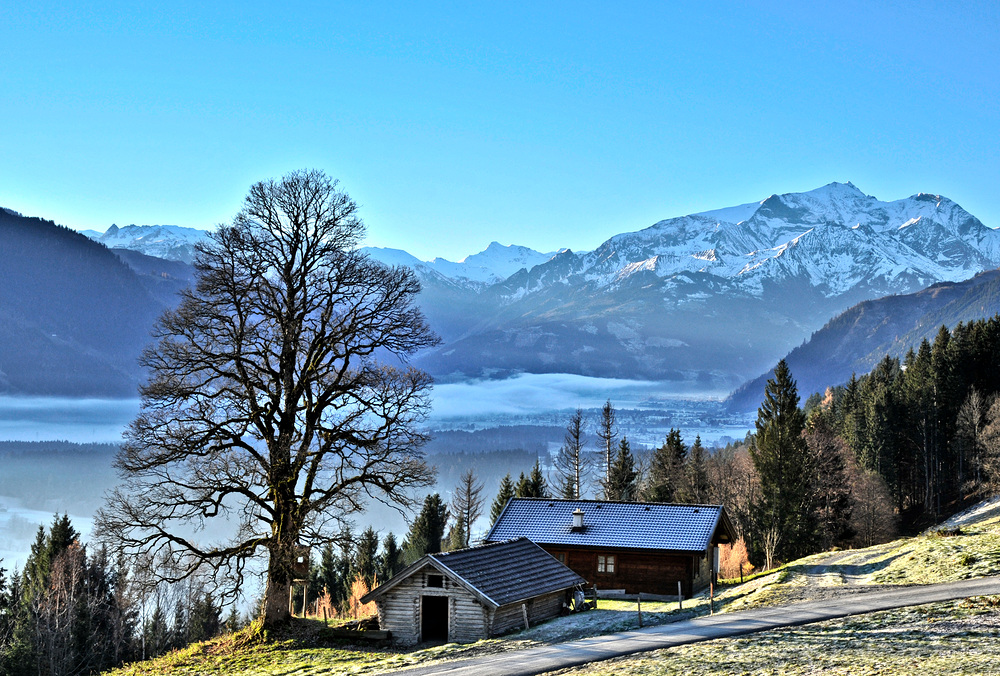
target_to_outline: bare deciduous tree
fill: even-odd
[[[584,451],[586,443],[584,438],[583,421],[583,413],[581,409],[577,409],[571,416],[565,432],[564,443],[560,448],[556,457],[556,469],[561,480],[562,497],[569,499],[580,499],[583,495],[583,489],[590,462]]]
[[[484,486],[477,478],[474,471],[470,469],[461,475],[460,481],[454,492],[451,504],[452,516],[461,529],[462,537],[461,547],[466,547],[470,545],[473,524],[482,514],[485,501],[482,495]]]
[[[977,458],[977,466],[980,476],[980,490],[982,494],[990,496],[1000,493],[1000,397],[994,397],[988,404],[987,412],[981,441],[982,445]]]
[[[354,201],[321,171],[301,171],[253,185],[232,225],[218,228],[199,249],[196,261],[197,286],[183,294],[179,307],[162,315],[155,332],[156,341],[141,358],[151,377],[142,390],[142,410],[130,426],[115,464],[125,483],[112,493],[98,516],[99,535],[128,552],[155,557],[170,549],[178,567],[172,579],[182,579],[203,568],[213,572],[220,594],[232,596],[242,581],[249,561],[263,552],[268,555],[263,612],[265,626],[286,619],[297,546],[329,541],[343,517],[362,509],[371,498],[402,508],[411,501],[405,489],[428,484],[432,474],[418,452],[426,438],[414,428],[427,411],[430,377],[404,363],[409,355],[437,341],[413,303],[420,286],[409,270],[375,264],[355,250],[365,231]],[[220,522],[229,534],[205,543],[195,536],[206,522]]]
[[[996,431],[995,427],[991,428],[991,408],[994,398],[982,396],[975,387],[971,387],[968,395],[957,413],[956,424],[956,435],[954,441],[958,457],[959,480],[964,490],[974,493],[986,495],[992,492],[985,471],[985,465],[989,464],[992,451],[991,447]]]
[[[866,547],[890,540],[896,533],[896,516],[889,491],[883,479],[874,471],[857,468],[851,480],[852,516],[856,542],[859,546]]]

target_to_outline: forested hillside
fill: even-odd
[[[805,396],[829,387],[846,383],[853,373],[861,374],[872,370],[885,355],[902,358],[910,348],[925,339],[933,340],[941,325],[954,327],[960,322],[967,322],[990,317],[1000,312],[1000,270],[989,270],[963,282],[942,282],[913,294],[889,296],[859,303],[832,319],[804,343],[790,352],[785,360],[797,378],[800,392]],[[733,393],[727,403],[730,409],[736,411],[752,411],[759,404],[769,372],[744,384]]]
[[[0,392],[73,396],[135,396],[140,374],[136,359],[149,338],[150,327],[165,305],[154,299],[135,272],[107,248],[74,231],[38,218],[29,218],[0,209],[0,340]]]
[[[951,331],[942,325],[933,341],[924,340],[901,359],[886,355],[871,372],[826,393],[822,400],[815,396],[810,403],[821,412],[831,428],[848,444],[861,466],[878,474],[884,481],[905,528],[935,522],[972,499],[995,493],[1000,485],[1000,372],[995,366],[1000,362],[1000,316],[958,325]]]

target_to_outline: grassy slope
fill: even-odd
[[[560,673],[584,676],[762,674],[969,674],[1000,674],[1000,597],[983,597],[966,600],[905,608],[756,634],[743,638],[712,641],[602,663]],[[1000,519],[995,510],[986,510],[985,518],[969,520],[960,524],[961,534],[945,535],[935,531],[840,555],[825,553],[808,557],[721,594],[728,611],[787,602],[801,582],[801,571],[835,560],[820,577],[820,586],[838,587],[846,583],[844,575],[852,576],[854,583],[878,585],[928,584],[1000,574]]]
[[[807,673],[899,673],[919,664],[922,673],[1000,673],[1000,611],[994,598],[890,611],[735,639],[708,642],[594,666],[574,673],[596,674]],[[262,643],[243,645],[231,636],[197,644],[158,659],[132,665],[113,672],[117,676],[141,676],[166,673],[243,675],[388,673],[408,666],[512,650],[638,627],[635,602],[601,600],[599,610],[559,619],[504,637],[465,645],[451,644],[410,651],[354,646],[324,637],[322,622],[300,622],[293,631]],[[817,582],[822,587],[838,587],[845,584],[920,584],[1000,574],[1000,517],[988,511],[983,519],[962,524],[962,535],[946,536],[930,533],[848,553],[815,555],[719,592],[716,610],[738,610],[800,599],[804,572],[833,559]],[[709,605],[705,596],[686,602],[681,612],[675,603],[643,602],[643,619],[646,626],[706,613]]]

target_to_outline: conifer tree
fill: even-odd
[[[448,512],[447,505],[441,499],[440,495],[436,493],[426,496],[421,512],[411,525],[405,547],[405,558],[408,563],[412,563],[427,554],[440,552],[448,518]]]
[[[379,558],[378,579],[380,583],[386,582],[402,569],[402,552],[399,547],[394,534],[390,532],[384,538],[382,544],[382,553]]]
[[[684,481],[683,469],[688,450],[681,437],[680,431],[672,428],[668,432],[664,443],[654,452],[651,463],[647,485],[645,491],[645,500],[653,502],[663,502],[667,503],[679,500],[683,489]]]
[[[195,598],[188,615],[188,642],[196,642],[206,640],[215,636],[219,633],[222,625],[221,618],[221,610],[216,604],[211,594],[207,592]]]
[[[547,485],[540,467],[540,461],[536,458],[536,462],[528,476],[521,473],[515,491],[516,497],[528,497],[543,498],[548,497]]]
[[[605,499],[616,501],[635,501],[637,496],[637,485],[638,473],[627,437],[623,437],[619,443],[618,450],[612,465],[608,481],[605,488]]]
[[[451,540],[453,549],[469,547],[473,526],[482,513],[484,502],[482,495],[483,485],[477,478],[474,471],[470,469],[463,473],[453,495],[451,510],[451,514],[454,521],[454,536]]]
[[[700,435],[696,435],[696,438],[689,451],[685,466],[685,474],[686,478],[684,494],[682,500],[689,503],[703,504],[708,501],[711,488],[708,473],[706,452],[701,442]]]
[[[371,588],[376,577],[378,565],[378,536],[373,527],[369,526],[362,534],[358,542],[355,566],[355,571],[356,575],[361,575],[367,585]]]
[[[758,411],[755,436],[750,448],[750,455],[760,480],[760,495],[754,510],[758,525],[758,541],[763,544],[767,565],[772,565],[775,559],[787,560],[809,552],[815,540],[815,528],[811,501],[812,491],[813,463],[805,440],[802,434],[805,424],[804,414],[798,407],[799,399],[797,388],[786,363],[783,359],[776,367],[773,378],[767,381],[764,400]]]
[[[616,415],[610,400],[607,400],[601,411],[601,416],[596,433],[600,441],[603,468],[604,472],[601,481],[602,488],[610,479],[611,467],[613,463],[617,438]]]
[[[496,522],[510,498],[515,497],[515,486],[509,472],[501,481],[498,493],[491,506],[490,521],[492,527]]]

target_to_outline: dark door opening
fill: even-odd
[[[422,596],[421,641],[448,641],[448,596]]]

